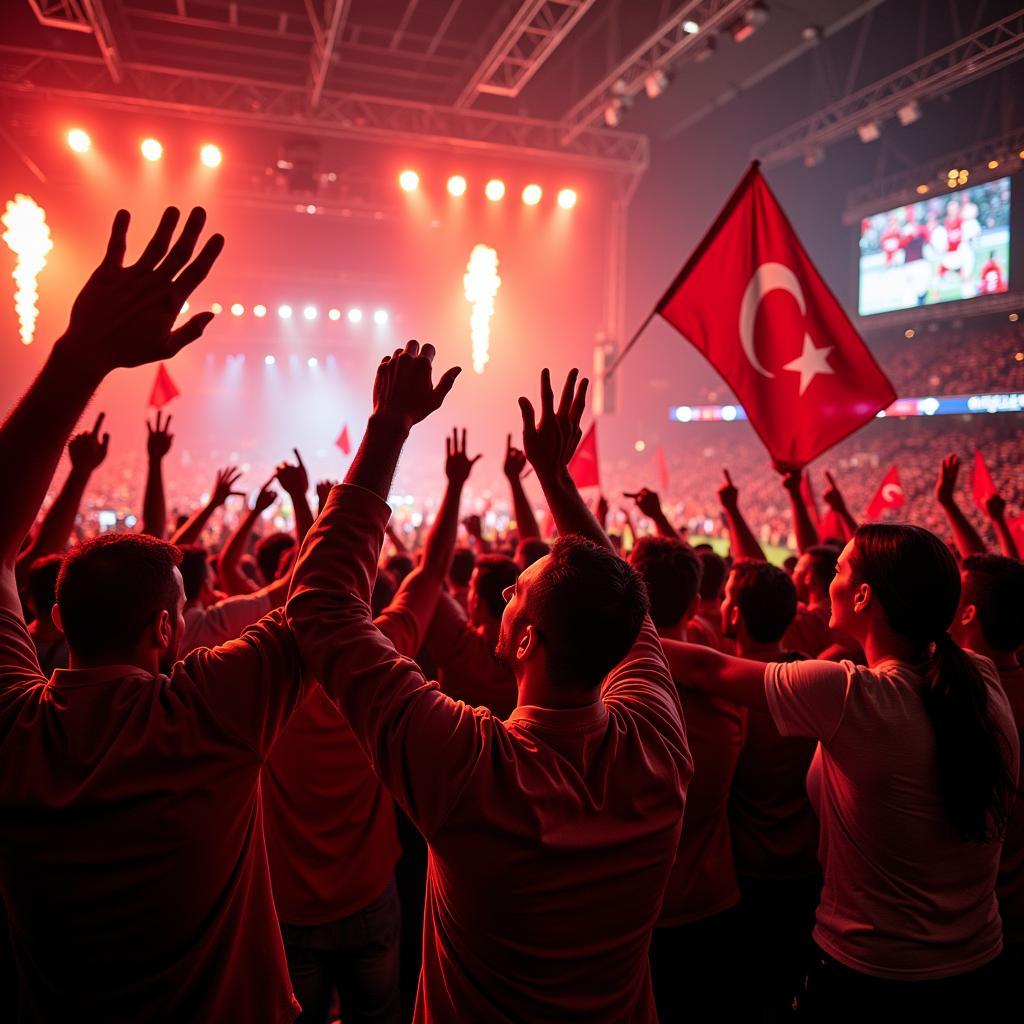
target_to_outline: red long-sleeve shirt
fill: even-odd
[[[377,773],[429,841],[422,972],[416,1010],[417,1021],[524,1020],[656,1021],[646,952],[677,848],[687,786],[693,770],[678,699],[657,635],[647,620],[629,656],[608,676],[595,703],[571,711],[519,706],[505,724],[486,710],[448,699],[374,627],[369,608],[371,588],[389,509],[378,497],[355,486],[336,486],[306,542],[296,568],[287,613],[306,662],[343,712]]]

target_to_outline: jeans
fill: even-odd
[[[334,923],[310,927],[282,924],[281,928],[292,985],[303,1010],[299,1024],[325,1024],[330,1007],[333,990],[337,991],[343,1024],[399,1024],[401,1017],[399,974],[400,913],[396,889],[393,880],[380,897],[363,909]]]

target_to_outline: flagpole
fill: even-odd
[[[606,380],[611,377],[618,366],[638,340],[643,332],[654,318],[657,313],[656,307],[648,315],[634,333],[629,341],[610,366],[604,372],[604,379]]]

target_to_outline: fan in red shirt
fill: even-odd
[[[979,273],[980,285],[980,293],[985,294],[992,294],[1001,293],[1007,290],[1003,271],[994,252],[989,252],[989,257],[982,266]]]
[[[432,347],[411,343],[381,363],[374,388],[374,410],[345,485],[334,489],[296,564],[287,613],[308,665],[330,690],[380,777],[427,839],[429,854],[423,964],[415,1014],[416,1021],[656,1020],[646,953],[678,843],[691,763],[676,691],[650,619],[641,579],[618,557],[571,482],[566,466],[579,440],[587,383],[577,392],[572,371],[556,410],[547,370],[542,377],[542,417],[522,398],[525,449],[559,528],[559,543],[509,587],[498,652],[514,669],[520,700],[508,722],[443,695],[374,628],[366,605],[390,510],[384,501],[410,427],[441,406],[458,370],[431,384]]]
[[[164,360],[201,335],[213,316],[202,312],[175,330],[177,311],[210,270],[224,243],[215,234],[192,260],[206,214],[194,209],[172,246],[179,211],[170,209],[135,265],[123,267],[129,214],[116,215],[105,258],[74,302],[69,323],[32,386],[0,429],[0,477],[18,482],[0,508],[0,881],[21,981],[23,1020],[236,1020],[289,1022],[299,1013],[288,978],[267,869],[259,794],[260,771],[273,742],[308,691],[295,643],[281,612],[268,616],[232,643],[176,661],[185,603],[177,548],[148,536],[105,534],[67,556],[58,579],[56,616],[66,635],[71,667],[44,679],[24,623],[13,574],[18,548],[32,523],[65,442],[98,385],[113,369]]]

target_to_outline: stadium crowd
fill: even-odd
[[[372,383],[373,411],[344,483],[310,481],[300,453],[279,465],[253,502],[225,516],[240,471],[163,479],[173,422],[159,413],[117,493],[95,494],[89,480],[108,455],[102,415],[71,436],[102,379],[114,369],[165,360],[203,335],[210,313],[174,326],[177,311],[214,266],[224,240],[213,234],[196,253],[206,214],[167,211],[137,263],[123,266],[129,215],[117,214],[103,261],[81,291],[41,373],[0,427],[0,475],[18,483],[0,507],[0,886],[9,934],[0,980],[0,1017],[28,1021],[624,1021],[977,1019],[1019,1002],[1024,954],[1024,819],[1017,801],[1024,708],[1024,568],[1010,523],[1021,510],[1020,435],[999,416],[968,425],[875,422],[830,453],[818,520],[798,469],[775,474],[723,424],[703,442],[702,459],[670,461],[666,502],[624,467],[611,470],[615,499],[584,502],[567,467],[581,438],[588,384],[572,369],[560,388],[543,369],[538,395],[520,398],[522,444],[509,435],[502,465],[510,499],[500,515],[465,515],[464,497],[477,459],[465,430],[453,430],[436,462],[443,493],[433,515],[395,522],[387,501],[403,444],[460,383],[458,368],[438,372],[433,345],[411,341],[382,360]],[[889,464],[899,464],[908,523],[858,521]],[[1001,490],[969,515],[958,465],[981,447]],[[89,513],[129,505],[144,474],[136,521],[104,533]],[[764,544],[793,541],[786,569],[768,563]],[[730,542],[726,558],[702,540],[720,527]],[[543,496],[542,508],[524,489],[528,465]],[[52,487],[65,446],[70,468]]]

